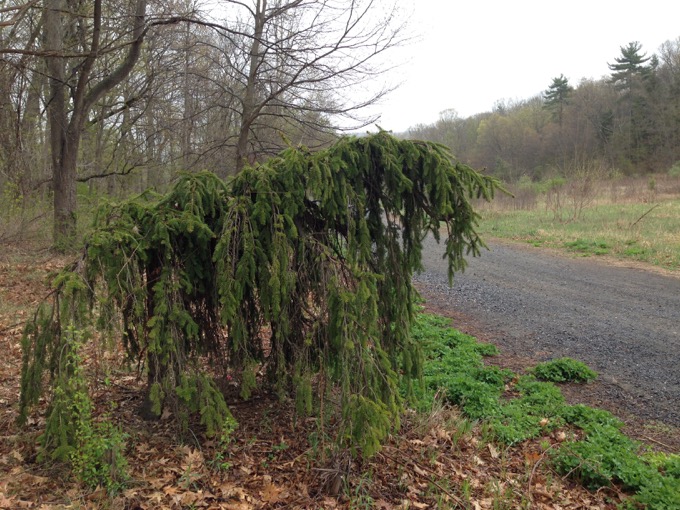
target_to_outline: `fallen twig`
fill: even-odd
[[[658,207],[659,207],[660,204],[656,204],[647,211],[634,222],[628,227],[631,228],[634,226],[648,214],[653,210]]]
[[[675,448],[667,444],[653,438],[646,436],[642,436],[644,439],[655,443],[669,450],[673,453],[678,453],[678,452],[677,448]]]

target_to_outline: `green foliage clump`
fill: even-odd
[[[568,473],[585,486],[592,489],[608,486],[614,481],[623,483],[625,488],[634,490],[639,489],[642,478],[650,475],[651,471],[647,465],[639,462],[636,452],[640,446],[621,433],[617,428],[605,425],[593,429],[584,440],[567,443],[554,454],[552,460],[557,470],[561,473]]]
[[[66,317],[84,331],[98,330],[107,346],[120,339],[128,357],[144,366],[148,381],[145,414],[158,417],[167,407],[186,429],[191,414],[199,414],[207,435],[218,434],[231,417],[221,393],[202,367],[209,366],[220,375],[233,374],[245,399],[262,384],[282,396],[295,394],[298,411],[313,410],[311,380],[326,388],[338,388],[341,441],[371,455],[398,420],[401,403],[398,388],[400,379],[415,379],[422,374],[422,350],[410,333],[416,293],[411,283],[412,273],[421,268],[422,241],[427,234],[443,242],[450,276],[465,267],[465,255],[477,255],[484,246],[475,229],[478,217],[472,208],[471,199],[491,199],[498,182],[454,161],[446,147],[432,143],[398,140],[384,132],[361,138],[344,138],[328,149],[313,153],[303,148],[290,148],[266,163],[245,169],[228,183],[209,173],[184,174],[166,196],[147,193],[123,203],[106,205],[99,212],[81,259],[65,271],[55,286],[53,313],[40,315],[27,330],[24,341],[24,373],[22,383],[22,417],[41,392],[42,372],[53,367],[54,354],[61,348]]]
[[[593,489],[616,484],[635,494],[633,500],[651,509],[680,508],[680,456],[660,454],[640,454],[641,446],[620,431],[624,424],[609,412],[580,405],[566,407],[563,413],[566,422],[576,425],[586,433],[585,439],[568,442],[551,457],[558,472],[566,474]]]
[[[642,504],[649,509],[660,509],[680,508],[680,478],[677,471],[673,470],[673,460],[669,462],[671,469],[664,471],[665,464],[651,461],[647,457],[639,455],[640,445],[626,436],[616,426],[601,425],[591,428],[584,440],[566,443],[552,455],[552,462],[559,473],[567,474],[593,490],[616,483],[635,494],[633,500]]]
[[[652,509],[680,508],[680,456],[639,455],[640,445],[621,433],[623,423],[609,412],[582,405],[567,405],[558,387],[554,383],[537,380],[538,375],[561,382],[569,380],[586,381],[595,377],[594,373],[579,361],[565,359],[541,365],[529,375],[517,377],[509,371],[483,365],[480,351],[496,354],[494,350],[451,328],[447,320],[440,317],[421,314],[413,327],[413,334],[423,346],[425,358],[423,385],[418,387],[414,394],[424,408],[431,406],[435,394],[443,394],[448,401],[459,406],[467,416],[484,422],[495,440],[510,445],[545,434],[554,429],[569,424],[578,427],[585,433],[583,439],[565,442],[559,449],[551,450],[551,460],[556,470],[575,479],[587,487],[594,490],[615,484],[634,494],[632,501]]]
[[[465,335],[450,327],[448,320],[430,314],[420,314],[413,328],[413,336],[423,347],[426,360],[423,370],[423,384],[415,394],[420,400],[420,405],[426,408],[430,406],[435,393],[444,389],[446,400],[462,407],[471,418],[493,415],[498,409],[498,399],[502,392],[505,382],[510,379],[509,372],[495,368],[486,370],[482,362],[483,356],[495,355],[497,351],[494,345],[478,343],[473,337]]]
[[[645,461],[649,463],[661,472],[675,478],[680,478],[680,454],[670,454],[654,452],[655,453],[648,453],[644,455]]]
[[[483,357],[498,354],[494,345],[478,343],[473,337],[463,334],[450,327],[446,320],[422,313],[415,324],[413,333],[423,344],[426,361],[423,372],[424,389],[415,393],[421,400],[420,406],[428,407],[435,393],[443,391],[447,401],[460,407],[469,418],[487,421],[493,435],[500,441],[507,444],[514,444],[539,435],[545,431],[564,423],[561,413],[565,403],[560,391],[552,384],[537,381],[532,377],[526,375],[513,382],[514,374],[509,370],[483,364]],[[511,388],[516,398],[501,399],[507,388]],[[548,428],[542,424],[547,417],[551,420]]]
[[[583,362],[565,357],[537,364],[531,371],[537,379],[556,383],[571,382],[583,383],[592,381],[597,378],[597,373],[591,369]]]
[[[488,418],[490,422],[491,430],[500,442],[510,445],[518,443],[530,438],[534,438],[565,423],[562,414],[565,405],[565,401],[559,389],[552,384],[537,381],[529,376],[521,376],[513,388],[517,396],[504,402],[500,408],[500,412]],[[544,420],[548,420],[547,425]]]
[[[84,338],[80,331],[69,325],[64,333],[62,353],[55,360],[55,378],[53,394],[47,414],[45,431],[40,437],[39,460],[49,459],[70,463],[74,473],[78,479],[91,489],[101,486],[111,494],[118,492],[124,487],[129,477],[124,452],[127,436],[107,421],[92,423],[92,403],[89,397],[87,384],[81,368],[82,359],[80,353]]]
[[[609,253],[610,247],[606,241],[596,241],[584,239],[576,239],[578,240],[566,242],[565,245],[568,249],[586,255],[590,254],[599,255],[605,255]]]
[[[570,406],[566,406],[562,412],[562,415],[567,423],[573,424],[587,432],[589,432],[604,426],[620,429],[624,426],[623,422],[607,411],[586,406],[581,404]]]
[[[668,175],[671,177],[675,178],[676,177],[680,177],[680,161],[676,161],[673,165],[668,171]]]
[[[118,493],[124,488],[129,480],[128,465],[124,452],[128,435],[108,421],[104,421],[85,426],[81,426],[77,438],[77,446],[70,456],[70,460],[75,474],[88,488],[93,489],[101,485],[109,494]]]

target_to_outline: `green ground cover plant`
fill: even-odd
[[[541,364],[529,370],[529,374],[519,376],[508,370],[484,365],[482,357],[497,354],[494,346],[477,342],[474,338],[452,329],[445,318],[421,313],[415,324],[413,335],[423,346],[425,361],[422,381],[414,390],[415,406],[424,409],[433,404],[436,395],[444,394],[444,398],[456,405],[470,418],[483,422],[496,442],[510,446],[530,438],[539,438],[563,426],[571,438],[557,448],[550,448],[552,465],[561,474],[573,478],[592,490],[615,485],[632,494],[630,509],[641,503],[650,509],[680,508],[680,462],[677,456],[660,454],[646,455],[641,445],[621,432],[623,423],[609,412],[582,405],[567,405],[558,386],[538,378],[559,382],[586,382],[594,379],[597,374],[581,362],[567,358]]]
[[[565,357],[537,364],[531,371],[538,380],[560,383],[563,382],[575,382],[580,383],[589,382],[595,380],[597,376],[596,372],[588,367],[585,363],[566,357]]]
[[[593,254],[594,255],[605,255],[609,253],[609,245],[604,241],[580,239],[576,239],[575,241],[564,242],[565,247],[570,251],[581,253],[585,255]]]

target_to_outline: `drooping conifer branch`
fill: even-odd
[[[209,358],[217,373],[236,373],[244,399],[261,383],[283,395],[294,394],[299,413],[313,412],[313,381],[326,388],[337,387],[342,418],[341,441],[371,455],[398,420],[400,405],[398,380],[419,377],[422,361],[419,347],[410,337],[415,292],[411,284],[412,274],[421,268],[422,241],[427,234],[443,239],[450,277],[465,266],[464,255],[477,255],[483,245],[475,230],[476,215],[471,204],[471,198],[491,198],[498,183],[453,160],[446,147],[431,143],[399,140],[384,132],[361,138],[343,138],[327,150],[313,153],[303,148],[290,148],[261,166],[247,168],[228,184],[209,173],[184,175],[166,196],[144,196],[101,210],[80,264],[63,273],[55,295],[60,307],[41,313],[26,334],[22,413],[36,400],[43,370],[58,365],[59,349],[49,343],[65,341],[64,328],[95,328],[121,341],[129,357],[144,366],[149,383],[145,413],[157,416],[166,405],[185,421],[190,411],[199,413],[209,435],[219,429],[229,412],[213,380],[202,371],[201,359]],[[267,375],[261,382],[256,376],[259,371]]]

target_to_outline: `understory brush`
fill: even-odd
[[[477,342],[474,338],[452,329],[445,318],[421,313],[412,334],[422,343],[426,360],[421,384],[416,385],[414,404],[419,410],[431,406],[435,396],[443,394],[449,403],[458,406],[469,418],[483,421],[496,443],[510,446],[532,438],[542,438],[560,429],[563,442],[550,448],[551,465],[560,474],[572,478],[591,490],[616,485],[631,495],[630,509],[641,503],[649,509],[663,509],[680,508],[680,461],[677,455],[647,454],[640,444],[626,436],[621,430],[623,423],[609,412],[582,405],[567,405],[556,382],[590,382],[598,375],[581,362],[568,358],[563,358],[540,364],[529,370],[527,375],[518,375],[506,369],[484,365],[483,357],[498,354],[494,346]]]
[[[64,462],[70,465],[75,476],[82,484],[91,489],[101,486],[110,494],[116,494],[126,487],[129,477],[128,463],[124,455],[128,435],[124,433],[105,416],[101,421],[93,421],[93,404],[89,395],[87,382],[82,373],[82,360],[81,350],[84,338],[81,331],[69,326],[66,332],[68,336],[63,353],[58,359],[55,391],[47,413],[45,431],[39,438],[40,446],[38,459]]]

